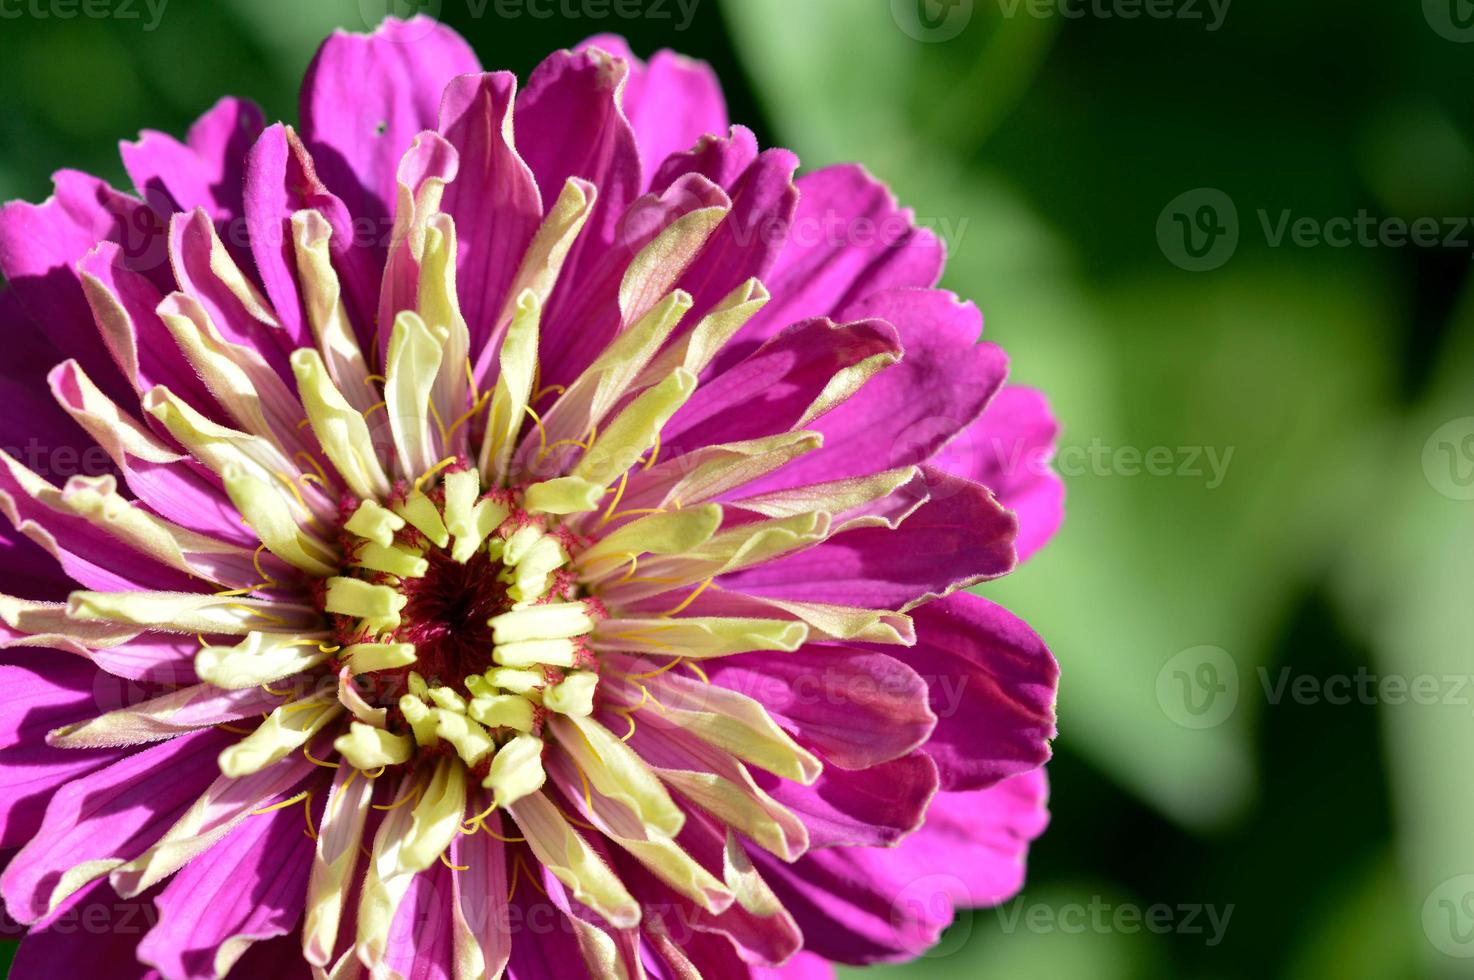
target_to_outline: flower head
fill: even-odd
[[[645,65],[611,37],[548,57],[521,92],[508,73],[485,73],[455,34],[420,18],[326,41],[304,83],[300,132],[224,99],[180,141],[150,132],[122,154],[142,200],[66,171],[44,205],[8,204],[0,215],[1,312],[14,350],[0,460],[0,508],[10,520],[0,574],[8,710],[0,756],[0,845],[19,849],[0,881],[9,914],[32,927],[16,968],[83,974],[137,961],[170,978],[314,971],[335,977],[739,975],[906,958],[924,951],[957,907],[1001,901],[1020,885],[1025,846],[1041,830],[1056,667],[1036,635],[999,607],[959,589],[1006,573],[1058,525],[1060,488],[1047,463],[1055,427],[1037,393],[1004,386],[1005,362],[972,306],[936,289],[942,248],[863,171],[839,166],[794,178],[796,159],[727,124],[721,94],[706,67],[664,52]],[[141,940],[118,927],[84,939],[56,926],[63,916],[137,899],[157,910]]]

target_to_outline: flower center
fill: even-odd
[[[568,565],[576,536],[527,509],[520,492],[498,489],[482,494],[476,469],[456,458],[412,484],[400,484],[386,501],[350,501],[345,507],[340,539],[345,563],[320,589],[320,602],[334,634],[336,665],[346,678],[339,693],[351,711],[394,738],[393,744],[371,730],[347,738],[349,753],[376,765],[403,763],[420,754],[456,754],[479,775],[486,775],[497,749],[518,736],[540,737],[547,713],[590,715],[598,679],[596,659],[586,644],[599,604],[580,598],[576,579]]]

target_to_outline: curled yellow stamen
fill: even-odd
[[[614,493],[614,498],[601,519],[601,523],[608,523],[612,518],[615,511],[625,492],[629,477],[629,472],[627,469],[621,476],[618,486]]]
[[[342,766],[338,763],[321,760],[311,754],[308,747],[304,746],[302,750],[304,757],[313,764],[325,768],[338,769]]]
[[[646,471],[650,470],[657,460],[661,450],[661,437],[658,429],[655,434],[654,443],[652,450],[648,458],[641,466],[642,471]]]
[[[312,791],[304,791],[287,799],[271,805],[251,811],[249,815],[260,815],[289,807],[310,797]]]
[[[713,585],[713,579],[709,578],[692,592],[679,604],[674,608],[664,613],[658,614],[663,618],[674,616],[683,611],[690,605],[705,591]]]
[[[530,405],[526,405],[523,410],[532,417],[537,427],[539,435],[539,459],[546,453],[548,444],[546,428],[540,416],[532,409]]]
[[[460,872],[470,870],[470,866],[459,866],[450,863],[443,851],[439,857],[441,863],[454,872]]]

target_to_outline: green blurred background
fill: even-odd
[[[1049,639],[1063,666],[1051,830],[1035,849],[1026,893],[1008,906],[962,918],[927,960],[867,976],[1045,978],[1389,978],[1474,976],[1474,732],[1474,601],[1474,305],[1466,299],[1474,194],[1474,14],[1468,0],[1357,4],[1324,0],[836,0],[642,0],[612,9],[602,0],[391,2],[89,0],[0,0],[0,198],[45,198],[52,169],[75,166],[123,182],[115,141],[147,127],[179,133],[222,93],[251,96],[274,118],[295,119],[297,82],[321,36],[335,26],[364,30],[387,11],[429,10],[466,34],[488,65],[527,72],[544,53],[606,29],[626,34],[640,54],[670,45],[715,64],[735,118],[814,165],[862,160],[951,245],[946,284],[983,307],[989,336],[1011,351],[1015,380],[1044,387],[1064,424],[1060,464],[1069,482],[1069,520],[1050,549],[988,593],[1019,611]],[[1395,229],[1419,218],[1438,232],[1409,245]]]

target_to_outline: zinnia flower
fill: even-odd
[[[232,98],[213,107],[182,141],[154,132],[122,149],[140,200],[75,171],[58,173],[53,198],[0,212],[7,361],[0,506],[9,519],[0,596],[6,654],[0,781],[5,908],[30,930],[14,965],[17,977],[707,977],[827,974],[827,961],[866,963],[920,955],[960,907],[1000,902],[1021,885],[1025,847],[1041,832],[1057,667],[1033,631],[966,587],[1006,573],[1059,523],[1060,485],[1046,465],[1055,427],[1039,395],[1011,387],[974,307],[936,289],[943,248],[860,169],[836,166],[793,179],[798,161],[727,122],[721,93],[707,68],[664,51],[643,64],[615,37],[549,56],[519,93],[510,73],[485,73],[455,33],[419,18],[328,40],[307,73],[297,131]]]

